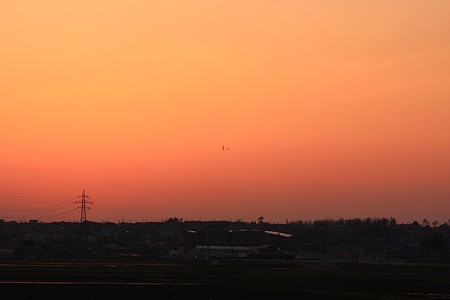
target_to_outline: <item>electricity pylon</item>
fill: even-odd
[[[87,242],[87,236],[88,234],[87,227],[86,210],[91,208],[86,206],[86,204],[94,204],[91,202],[86,200],[86,199],[91,197],[85,195],[85,190],[83,190],[82,195],[77,197],[82,199],[81,200],[74,203],[81,203],[81,207],[78,207],[78,209],[81,209],[80,224],[80,236],[83,240],[83,237]]]

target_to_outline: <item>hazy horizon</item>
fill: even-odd
[[[329,220],[338,221],[342,219],[346,220],[359,219],[363,220],[368,219],[389,219],[394,218],[399,223],[408,224],[416,221],[421,224],[425,219],[430,223],[437,221],[439,225],[450,222],[450,218],[441,220],[437,219],[432,216],[426,216],[410,219],[399,218],[394,215],[353,215],[332,217],[328,216],[322,216],[312,217],[308,216],[287,218],[289,217],[274,218],[270,215],[258,215],[256,210],[255,214],[249,217],[228,217],[224,216],[216,218],[205,218],[200,215],[196,217],[186,217],[182,215],[165,215],[160,215],[154,218],[146,217],[146,211],[140,211],[142,218],[133,218],[125,214],[121,215],[116,213],[114,219],[110,216],[105,216],[101,218],[96,217],[96,204],[90,195],[86,200],[94,203],[87,205],[87,220],[94,222],[111,222],[115,223],[126,222],[163,222],[175,218],[185,221],[222,221],[241,222],[258,222],[258,218],[262,217],[265,222],[283,224],[287,222],[291,222],[304,221],[302,222]],[[50,203],[41,201],[35,203],[32,199],[36,200],[36,197],[27,197],[28,201],[20,201],[17,203],[6,202],[8,209],[3,209],[3,215],[0,219],[7,221],[27,222],[30,220],[36,220],[46,223],[62,221],[79,222],[81,209],[79,201],[81,201],[81,192],[80,197],[76,196],[68,200]],[[32,204],[26,208],[21,204],[27,202]],[[106,204],[99,203],[103,206]]]

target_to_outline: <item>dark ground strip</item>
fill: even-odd
[[[450,266],[442,265],[414,266],[391,266],[350,264],[346,265],[309,265],[291,261],[221,261],[215,266],[206,261],[179,261],[175,263],[139,261],[127,262],[120,261],[96,262],[80,262],[55,263],[49,262],[0,262],[0,299],[107,299],[111,300],[128,298],[133,299],[392,299],[450,299]]]

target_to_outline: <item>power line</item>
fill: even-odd
[[[58,207],[62,205],[64,205],[77,199],[79,197],[74,197],[74,198],[52,205],[37,208],[21,209],[8,209],[7,212],[13,212],[13,215],[16,211],[17,212],[36,211],[49,209]]]
[[[36,213],[24,215],[21,214],[13,215],[12,218],[19,218],[19,217],[23,219],[33,218],[43,216],[50,214],[51,215],[52,213],[57,212],[65,208],[76,205],[74,201],[73,203],[67,204],[66,205],[44,211],[41,211]]]
[[[87,222],[86,213],[87,209],[91,209],[86,205],[94,203],[86,200],[90,196],[86,196],[84,189],[82,195],[72,198],[73,199],[63,201],[56,204],[37,208],[20,209],[4,210],[5,217],[8,219],[19,219],[23,220],[28,219],[32,219],[34,218],[43,220],[56,219],[60,219],[77,214],[77,210],[81,208],[80,223],[80,230],[84,231],[84,234],[87,239]],[[81,207],[75,207],[73,206],[77,204],[81,204]],[[81,201],[73,201],[80,198],[81,198]],[[70,207],[74,208],[68,210],[66,209]]]
[[[47,216],[44,218],[42,219],[48,219],[46,220],[53,219],[61,219],[70,216],[78,214],[77,210],[79,209],[75,208],[70,210],[69,210],[62,212],[61,212],[57,214]]]
[[[9,198],[31,199],[36,199],[34,200],[40,199],[38,200],[43,199],[51,197],[52,198],[67,198],[77,193],[76,191],[73,191],[69,193],[47,193],[39,195],[33,194],[35,195],[29,195],[14,193],[16,194],[0,194],[0,199],[6,200]]]

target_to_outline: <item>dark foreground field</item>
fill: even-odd
[[[0,299],[129,299],[450,299],[450,266],[439,265],[391,266],[359,265],[354,264],[334,265],[303,264],[292,261],[259,261],[255,260],[243,261],[206,261],[164,260],[152,261],[146,260],[113,260],[109,261],[32,261],[22,262],[0,261]]]

